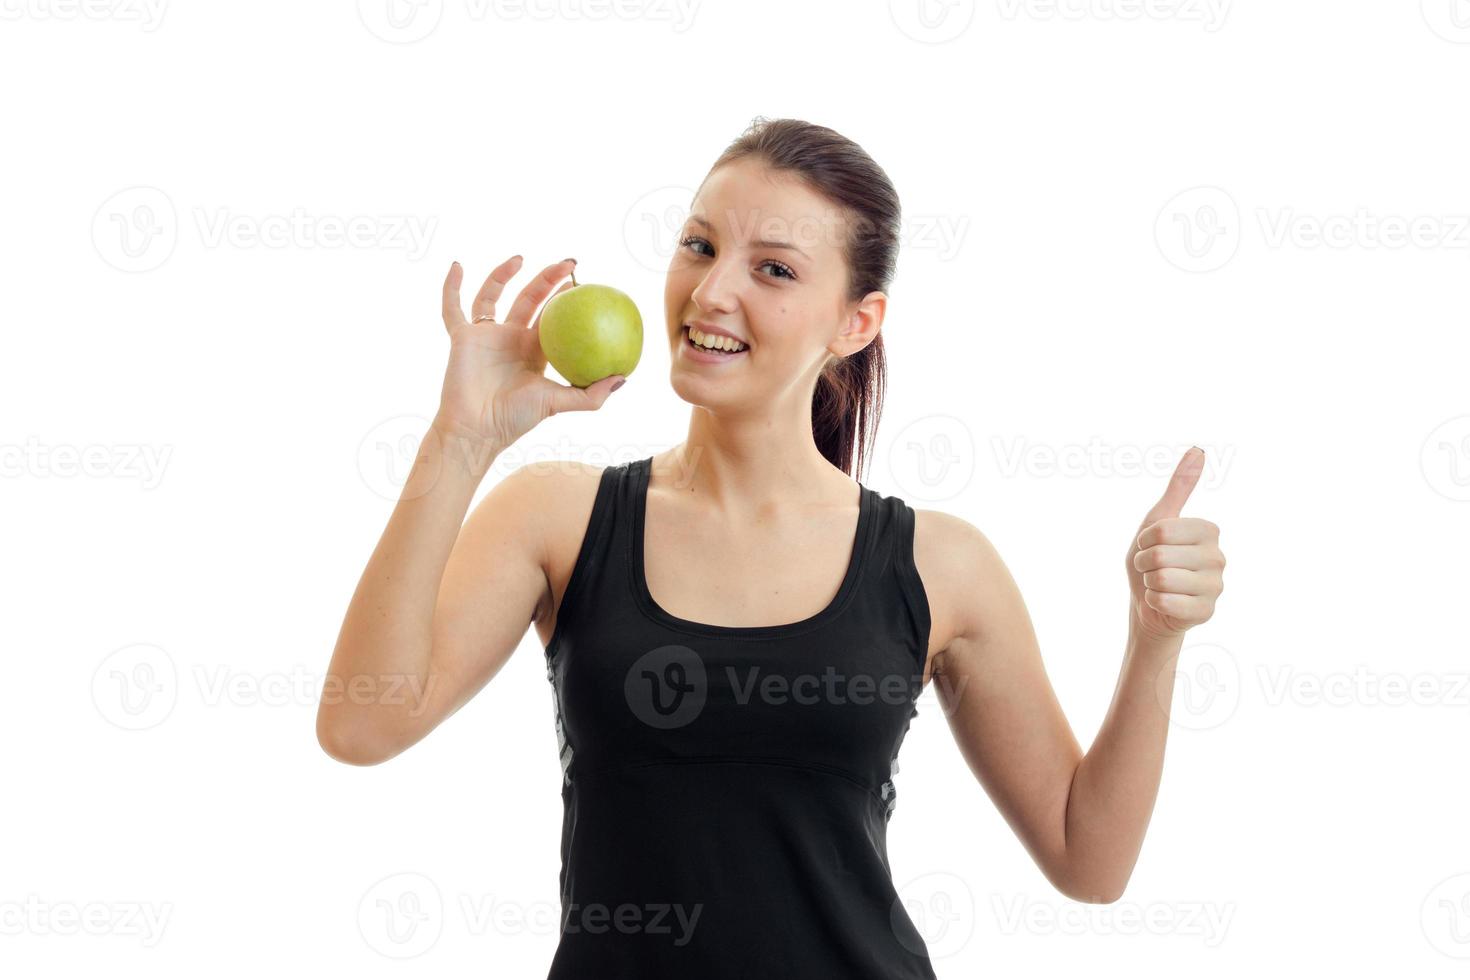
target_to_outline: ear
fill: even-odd
[[[837,338],[827,347],[830,352],[840,357],[846,357],[864,348],[878,336],[886,310],[887,295],[880,291],[872,291],[855,304],[848,312],[846,321]]]

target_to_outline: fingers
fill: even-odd
[[[1143,528],[1136,539],[1139,549],[1146,549],[1158,544],[1194,545],[1218,541],[1219,527],[1206,519],[1173,517],[1159,519]]]
[[[1143,572],[1142,583],[1146,589],[1158,592],[1194,596],[1216,596],[1220,590],[1215,587],[1220,580],[1217,574],[1207,571],[1196,571],[1183,568],[1167,567]]]
[[[494,315],[496,304],[505,286],[521,267],[523,256],[516,255],[502,263],[493,270],[482,285],[472,304],[471,320],[483,315]]]
[[[532,314],[541,303],[550,296],[556,285],[572,272],[575,265],[575,259],[565,259],[546,268],[522,289],[508,314],[504,319],[506,323],[525,325],[530,321]]]
[[[1196,545],[1159,544],[1136,552],[1132,560],[1133,568],[1140,572],[1146,572],[1159,568],[1174,567],[1200,571],[1223,568],[1225,563],[1224,555],[1216,548],[1207,548]]]
[[[584,389],[566,385],[557,385],[551,396],[551,414],[570,411],[585,411],[599,409],[615,387],[619,386],[624,379],[622,375],[613,375],[595,382]]]
[[[1182,508],[1201,476],[1205,455],[1203,450],[1192,446],[1182,457],[1173,474],[1162,496],[1144,518],[1144,524],[1167,517],[1178,517]]]
[[[532,324],[531,331],[533,335],[538,332],[542,313],[545,307],[543,305],[542,309],[537,311],[535,319]],[[573,283],[569,279],[553,292],[553,297],[560,294],[573,287]]]
[[[1177,622],[1182,628],[1186,629],[1208,620],[1213,612],[1213,601],[1207,598],[1168,592],[1161,592],[1149,589],[1144,592],[1144,603],[1157,612]]]
[[[456,260],[452,263],[443,285],[442,300],[442,315],[446,330],[465,323],[465,319],[460,304],[459,292],[462,279],[462,268]]]

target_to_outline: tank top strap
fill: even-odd
[[[637,468],[648,463],[651,458],[610,465],[603,469],[577,557],[558,608],[556,627],[545,651],[548,662],[553,661],[563,645],[567,635],[612,589],[621,589],[631,543],[632,505],[636,488],[635,477]]]
[[[858,600],[874,620],[873,628],[904,643],[911,655],[917,676],[921,678],[926,661],[931,624],[928,597],[914,561],[915,511],[902,498],[883,494],[865,486],[863,491],[872,496],[873,524],[864,559],[866,570],[862,578]]]

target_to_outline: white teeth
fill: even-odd
[[[690,337],[696,345],[708,348],[737,352],[746,349],[745,345],[731,338],[718,335],[704,333],[691,326],[688,330]]]

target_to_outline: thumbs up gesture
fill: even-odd
[[[1208,620],[1223,589],[1224,556],[1218,545],[1219,527],[1206,519],[1181,517],[1181,509],[1199,479],[1204,464],[1204,451],[1193,446],[1182,458],[1161,498],[1143,519],[1126,559],[1131,592],[1130,626],[1150,638],[1171,639]]]

